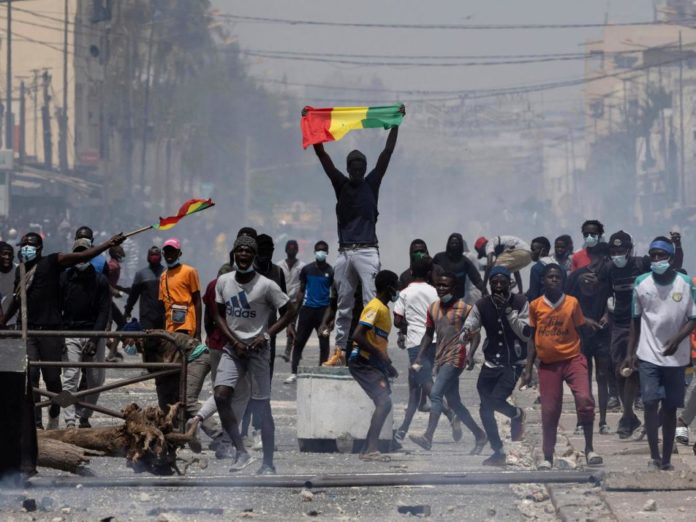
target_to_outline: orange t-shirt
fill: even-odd
[[[529,309],[529,325],[535,329],[534,339],[537,355],[542,363],[554,363],[572,358],[581,353],[581,340],[576,328],[585,324],[585,319],[577,299],[568,295],[563,295],[559,303],[554,306],[543,295],[531,302]]]
[[[187,265],[182,264],[176,267],[167,269],[160,275],[159,298],[164,304],[165,312],[165,326],[166,330],[171,332],[184,330],[188,331],[190,335],[194,335],[196,328],[196,315],[193,300],[193,294],[200,291],[200,287],[198,273],[196,269]],[[172,317],[172,304],[187,306],[187,310],[184,322],[175,324]]]

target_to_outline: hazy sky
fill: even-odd
[[[653,16],[653,0],[447,0],[426,2],[421,0],[356,0],[349,2],[298,0],[257,0],[251,1],[213,0],[213,4],[223,12],[251,16],[344,22],[431,24],[601,23],[608,12],[609,22],[650,21]],[[345,28],[335,28],[257,23],[235,23],[231,27],[242,49],[309,52],[420,55],[473,55],[578,52],[582,43],[600,36],[601,29],[585,29],[489,30],[482,31]],[[278,79],[285,77],[291,82],[329,84],[364,85],[378,77],[387,88],[442,90],[503,87],[576,78],[583,76],[582,60],[550,63],[483,67],[373,67],[253,58],[249,60],[254,77]],[[559,98],[559,102],[571,93],[560,90],[546,92],[547,99]],[[327,97],[355,96],[355,93],[327,92]]]

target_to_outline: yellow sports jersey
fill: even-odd
[[[368,329],[366,336],[369,343],[383,353],[387,353],[388,343],[388,337],[392,326],[392,322],[390,310],[382,301],[377,298],[373,298],[364,308],[360,317],[359,323]],[[362,349],[359,354],[366,359],[370,359],[370,354]]]

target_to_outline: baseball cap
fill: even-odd
[[[73,244],[72,251],[74,252],[78,250],[78,249],[83,250],[89,249],[92,247],[92,243],[89,239],[85,238],[80,238],[76,240],[75,240]]]
[[[481,248],[486,244],[488,240],[483,236],[480,237],[476,239],[474,246],[476,250],[477,250]]]
[[[170,238],[165,241],[162,248],[171,247],[177,250],[181,250],[181,245],[179,240],[175,238]]]
[[[609,245],[611,247],[626,247],[631,248],[633,245],[632,241],[632,237],[626,231],[620,230],[610,236]]]

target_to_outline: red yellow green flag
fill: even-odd
[[[184,217],[194,213],[202,211],[215,205],[211,198],[207,199],[192,199],[185,202],[180,208],[176,215],[164,218],[160,217],[158,224],[153,225],[153,228],[161,230],[167,230],[172,228]]]
[[[322,108],[305,107],[302,112],[301,127],[303,138],[303,146],[305,150],[309,145],[340,140],[351,130],[367,128],[381,128],[388,129],[400,125],[403,119],[402,104],[396,104],[388,106],[362,107],[344,107]]]

